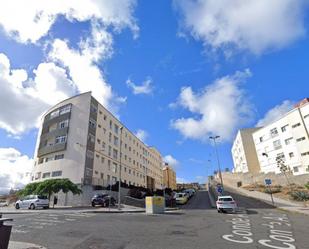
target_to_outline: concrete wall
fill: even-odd
[[[57,205],[54,206],[74,206],[72,207],[79,206],[87,206],[91,205],[91,199],[95,194],[110,193],[117,201],[118,197],[118,192],[106,190],[93,190],[92,186],[82,186],[81,188],[83,192],[81,195],[73,195],[71,192],[67,193],[60,192],[54,195],[58,197],[58,200]],[[121,200],[122,204],[127,194],[129,190],[130,189],[121,188]],[[51,204],[49,205],[52,205],[54,197],[53,195],[51,198]]]
[[[264,184],[264,179],[269,178],[267,179],[272,179],[272,184],[275,185],[280,185],[284,186],[287,185],[287,181],[284,175],[285,174],[278,174],[272,173],[262,174],[264,173],[256,174],[252,175],[251,173],[237,173],[223,172],[222,175],[223,180],[223,184],[225,184],[228,186],[232,186],[237,187],[237,182],[242,182],[242,186],[256,183],[260,184]],[[300,175],[296,175],[288,174],[288,179],[290,183],[294,183],[296,184],[303,185],[308,182],[309,182],[309,176],[308,174]],[[219,183],[219,179],[217,176],[216,179]]]

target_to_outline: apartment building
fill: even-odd
[[[163,183],[166,188],[171,188],[169,189],[175,190],[177,189],[176,180],[176,174],[172,167],[168,166],[168,165],[166,162],[165,165],[163,168]]]
[[[38,136],[35,154],[35,163],[32,174],[32,181],[39,181],[51,178],[68,178],[76,184],[92,186],[106,186],[117,182],[121,172],[121,181],[128,184],[136,186],[149,187],[153,189],[162,189],[163,183],[162,158],[160,152],[154,148],[146,145],[140,140],[103,106],[97,100],[91,96],[91,92],[87,92],[61,102],[53,107],[44,115]]]
[[[254,174],[255,173],[259,173],[260,171],[259,161],[258,160],[252,135],[255,132],[261,128],[249,128],[247,129],[243,129],[239,130],[233,143],[232,149],[231,149],[234,165],[233,173],[234,172],[238,172],[245,173],[249,172]]]
[[[279,158],[287,165],[294,175],[307,174],[309,173],[309,136],[308,132],[309,128],[309,99],[307,98],[300,102],[290,111],[274,122],[260,129],[253,133],[253,137],[260,166],[262,172],[266,173],[271,172],[280,173],[280,168],[276,165]]]

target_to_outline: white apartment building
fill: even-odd
[[[92,186],[106,186],[114,183],[119,180],[119,173],[121,173],[121,181],[130,185],[146,187],[153,189],[162,189],[163,183],[162,158],[160,153],[154,148],[146,145],[131,132],[116,118],[95,99],[91,96],[91,92],[87,92],[60,102],[49,110],[42,119],[42,123],[40,128],[35,151],[35,163],[32,174],[32,181],[39,181],[50,178],[68,178],[76,184]]]
[[[233,143],[232,149],[231,149],[234,165],[234,167],[233,172],[240,173],[248,173],[246,172],[254,173],[258,173],[260,172],[260,168],[254,143],[252,135],[255,131],[259,130],[261,128],[249,128],[247,129],[243,129],[239,130]]]
[[[297,104],[294,109],[290,111],[274,122],[260,129],[253,133],[253,138],[255,145],[260,166],[262,172],[266,173],[271,172],[280,173],[276,158],[281,158],[285,163],[293,172],[294,175],[297,175],[309,173],[309,136],[308,132],[309,128],[309,99],[305,99]]]

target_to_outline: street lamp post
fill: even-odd
[[[120,154],[119,169],[119,173],[118,190],[118,210],[121,210],[121,170],[122,164],[121,166],[122,154],[122,134],[123,126],[121,126],[120,129]]]
[[[214,145],[217,159],[218,167],[219,175],[221,183],[222,188],[223,186],[223,182],[221,170],[219,158],[217,148],[216,139],[220,138],[221,137],[217,135],[215,136],[210,136],[209,138],[213,140],[214,141]]]

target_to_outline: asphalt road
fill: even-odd
[[[308,249],[309,241],[308,230],[309,216],[281,212],[253,199],[233,194],[239,206],[244,207],[241,212],[234,214],[219,214],[215,209],[211,209],[207,191],[201,191],[179,210],[162,215],[128,214],[94,214],[72,213],[66,211],[54,213],[51,209],[49,213],[5,215],[14,218],[12,236],[10,240],[39,244],[47,248],[56,249],[79,249],[83,248],[100,249],[210,249],[230,249],[273,248]],[[272,247],[261,244],[270,244]]]

